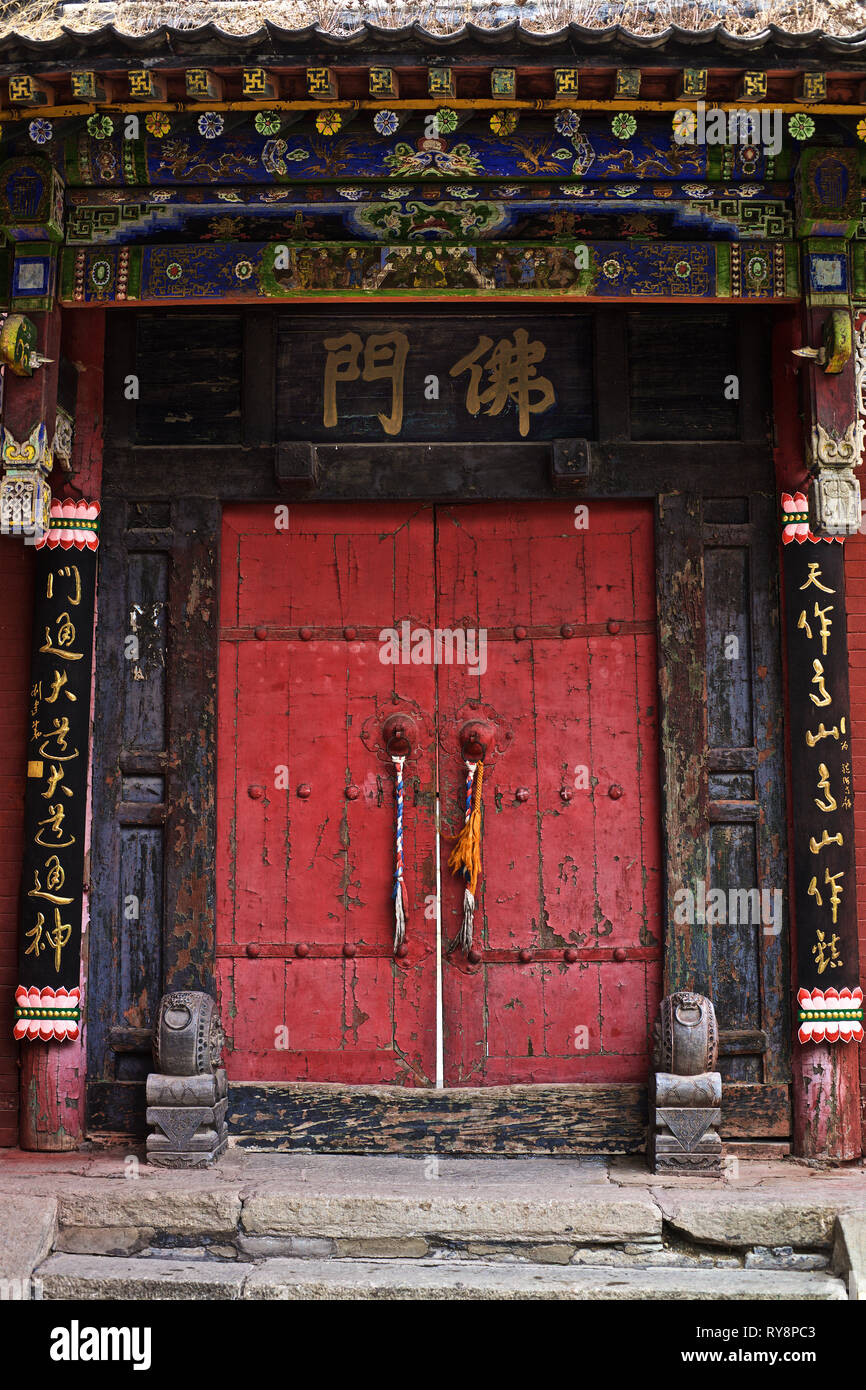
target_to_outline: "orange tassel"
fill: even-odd
[[[476,768],[470,814],[459,833],[448,861],[448,868],[456,874],[462,872],[467,881],[468,890],[474,898],[481,869],[482,814],[481,797],[483,774],[483,763],[479,762]]]

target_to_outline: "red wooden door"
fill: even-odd
[[[428,1085],[435,1079],[435,916],[425,915],[425,897],[435,894],[433,671],[429,666],[382,664],[379,633],[405,618],[420,626],[433,626],[433,513],[415,506],[361,508],[342,506],[292,506],[288,516],[273,506],[234,506],[224,509],[219,684],[217,942],[222,1010],[229,1035],[229,1068],[232,1078]],[[393,958],[394,778],[375,746],[382,721],[393,708],[416,710],[422,742],[406,771],[405,880],[410,894],[411,954],[399,963]]]
[[[468,627],[486,632],[486,671],[472,681],[457,665],[439,667],[438,713],[443,820],[455,832],[465,809],[464,771],[455,734],[465,720],[482,712],[497,730],[500,752],[489,756],[484,779],[483,867],[475,936],[482,958],[476,965],[454,950],[447,956],[444,997],[445,1085],[638,1080],[647,1073],[647,1044],[661,981],[660,861],[653,524],[650,506],[593,503],[585,519],[567,502],[519,506],[472,505],[439,510],[437,535],[437,621],[442,628]],[[453,941],[461,916],[461,885],[447,876],[443,879],[444,935]]]
[[[222,1000],[232,1078],[433,1085],[436,1079],[437,1003],[436,855],[441,871],[444,1084],[637,1080],[647,1071],[647,1040],[660,988],[661,947],[652,513],[649,506],[593,503],[587,529],[577,529],[572,503],[452,507],[292,505],[286,530],[271,506],[235,506],[224,511],[219,709],[217,938]],[[465,784],[457,731],[481,713],[498,733],[485,775],[483,869],[476,919],[477,962],[447,947],[457,934],[462,887],[446,870],[451,838],[461,822]],[[383,719],[395,709],[413,714],[421,737],[406,767],[404,850],[409,901],[408,955],[393,956],[394,776],[380,737]],[[402,639],[407,621],[411,632],[469,632],[468,661],[415,661]],[[399,633],[404,661],[383,660],[385,630]],[[446,832],[437,847],[435,824],[437,781]]]

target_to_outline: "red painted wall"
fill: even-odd
[[[19,880],[23,841],[23,820],[27,702],[30,659],[33,568],[35,552],[19,538],[0,536],[0,761],[0,1146],[16,1145],[18,1137],[18,1046],[12,1038],[14,990],[17,980],[17,934]]]
[[[866,838],[866,536],[861,534],[845,541],[846,600],[848,623],[852,735],[851,739],[854,792],[855,842],[861,970],[861,983],[866,977]],[[866,1119],[866,1042],[860,1048],[861,1093]]]

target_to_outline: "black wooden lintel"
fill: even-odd
[[[104,478],[104,496],[166,499],[197,496],[229,501],[277,500],[294,486],[323,501],[477,500],[542,499],[557,496],[551,477],[551,441],[508,443],[403,443],[397,442],[318,444],[284,441],[279,447],[193,446],[173,448],[169,457],[163,447],[141,446],[109,451]],[[771,453],[753,445],[734,442],[664,442],[603,441],[590,443],[591,467],[580,493],[584,497],[654,498],[659,494],[683,492],[730,498],[774,489]],[[278,467],[285,471],[285,480],[277,482]],[[302,450],[297,454],[278,454],[288,448]]]

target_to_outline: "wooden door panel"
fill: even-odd
[[[292,507],[286,530],[275,529],[273,507],[228,507],[223,520],[226,537],[221,648],[218,853],[220,982],[224,1014],[229,1022],[229,1075],[250,1080],[324,1080],[360,1083],[431,1084],[435,1066],[435,917],[424,910],[435,891],[433,672],[429,666],[382,663],[381,630],[432,617],[432,512],[427,508]],[[381,745],[381,722],[395,707],[417,712],[421,740],[405,767],[404,857],[409,903],[409,956],[393,958],[395,822],[394,770]]]
[[[587,529],[577,529],[571,503],[530,506],[471,506],[440,511],[437,529],[437,624],[443,628],[470,627],[487,632],[487,667],[479,676],[458,665],[441,666],[436,674],[443,822],[452,838],[462,821],[465,797],[457,730],[474,711],[492,719],[500,732],[499,747],[485,768],[483,872],[475,932],[482,959],[474,965],[458,950],[449,955],[444,987],[446,1085],[639,1079],[647,1071],[649,1031],[659,997],[661,956],[653,529],[649,506],[592,504]],[[443,927],[446,941],[455,938],[461,915],[462,884],[447,875],[443,882]],[[532,952],[531,961],[519,961],[521,949]]]
[[[659,498],[657,529],[665,814],[668,841],[666,990],[695,989],[713,998],[720,1032],[720,1064],[726,1095],[747,1097],[748,1114],[739,1122],[738,1135],[779,1137],[789,1132],[790,1045],[784,740],[783,736],[776,519],[772,495],[712,499],[677,494]],[[767,923],[751,910],[739,911],[731,894],[765,893],[769,905],[778,891],[783,912]],[[683,890],[706,899],[683,914]],[[710,894],[720,892],[723,909],[710,911]]]

